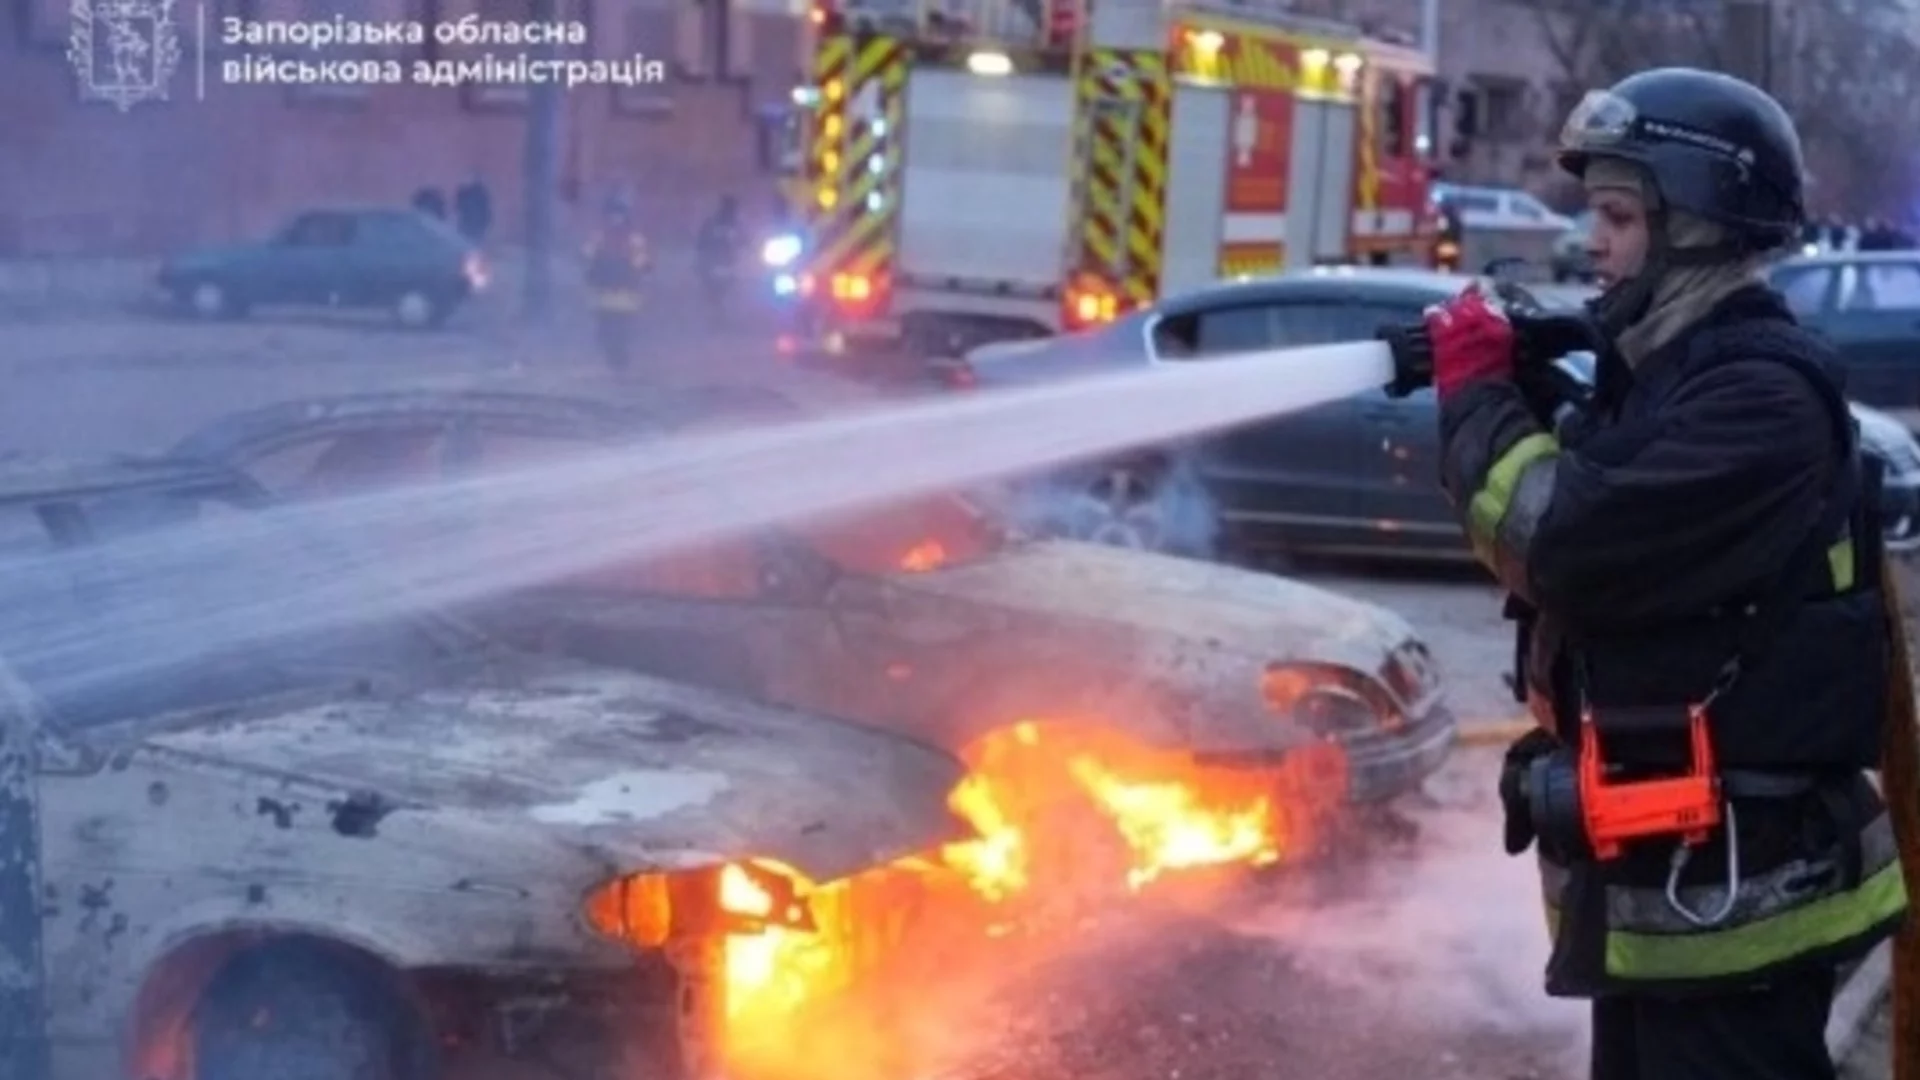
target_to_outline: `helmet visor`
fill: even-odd
[[[1595,90],[1587,93],[1569,115],[1561,130],[1558,147],[1565,152],[1597,152],[1616,146],[1627,139],[1633,130],[1638,111],[1631,103],[1607,90]]]

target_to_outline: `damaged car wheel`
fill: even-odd
[[[1214,504],[1191,469],[1175,464],[1146,461],[1115,464],[1102,470],[1066,500],[1058,515],[1057,533],[1068,538],[1117,547],[1190,556],[1211,555],[1218,539],[1219,524]]]
[[[436,1080],[431,1043],[419,1014],[372,960],[315,942],[285,942],[266,945],[241,953],[222,968],[196,1006],[193,1017],[194,1080]]]

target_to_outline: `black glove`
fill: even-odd
[[[1498,790],[1504,812],[1504,848],[1509,855],[1520,855],[1532,846],[1537,836],[1531,815],[1527,776],[1531,762],[1556,750],[1560,744],[1558,739],[1544,729],[1535,728],[1511,744],[1506,751],[1498,784]]]

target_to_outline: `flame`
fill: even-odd
[[[1207,867],[1269,865],[1306,849],[1318,820],[1345,791],[1325,778],[1343,774],[1337,751],[1322,750],[1273,768],[1229,768],[1197,764],[1189,754],[1145,745],[1106,726],[1023,720],[991,733],[962,754],[970,773],[949,797],[950,807],[977,835],[822,888],[813,888],[782,868],[813,920],[811,932],[778,917],[783,901],[743,868],[729,865],[719,877],[720,907],[755,927],[726,938],[727,1056],[737,1075],[758,1080],[786,1079],[806,1060],[887,1059],[889,1071],[909,1071],[891,1013],[919,992],[903,990],[946,975],[943,963],[1019,961],[1069,938],[1076,921],[1058,915],[1141,893],[1157,881]],[[979,950],[989,945],[1030,951],[987,961]],[[957,938],[943,942],[929,925]],[[938,959],[914,960],[928,950]]]
[[[1011,821],[1003,805],[1004,797],[987,777],[976,774],[965,779],[952,795],[949,805],[979,833],[978,839],[948,845],[941,850],[944,863],[962,874],[977,893],[988,902],[999,903],[1024,890],[1028,884],[1026,839],[1023,830]]]
[[[1075,757],[1069,765],[1074,778],[1107,810],[1137,859],[1128,872],[1127,885],[1135,891],[1171,870],[1245,862],[1255,866],[1276,863],[1281,853],[1269,798],[1262,796],[1224,807],[1205,807],[1198,792],[1178,782],[1129,782],[1110,772],[1089,756]]]
[[[923,572],[937,569],[946,563],[948,556],[944,546],[939,540],[927,539],[916,544],[902,555],[899,564],[902,570],[910,572]]]

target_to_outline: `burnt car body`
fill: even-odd
[[[1222,764],[1269,767],[1299,749],[1337,743],[1346,755],[1350,798],[1369,802],[1405,792],[1444,762],[1456,727],[1428,649],[1403,620],[1388,611],[1287,579],[1171,556],[1018,535],[966,498],[939,496],[709,543],[668,557],[620,559],[595,571],[512,595],[473,616],[484,625],[518,627],[525,645],[693,681],[779,704],[888,725],[958,753],[1023,720],[1107,723],[1140,741]],[[767,404],[731,413],[725,403],[661,391],[630,402],[546,393],[417,392],[293,402],[220,421],[178,446],[178,453],[241,468],[283,493],[336,483],[314,473],[325,463],[367,477],[383,461],[385,483],[444,476],[452,469],[527,464],[699,426],[783,413]]]
[[[289,526],[281,538],[267,492],[229,469],[158,461],[0,467],[0,705],[10,728],[37,729],[41,965],[53,1080],[363,1080],[683,1074],[713,1049],[724,1006],[718,955],[727,933],[752,931],[721,910],[719,875],[786,866],[812,882],[831,882],[966,834],[944,805],[961,772],[953,757],[890,733],[758,704],[628,671],[518,653],[437,613],[277,636],[263,627],[292,616],[318,580],[339,580],[359,556]],[[238,596],[272,597],[244,633],[222,620]],[[244,520],[247,542],[210,539]],[[3,876],[35,871],[0,859]]]

